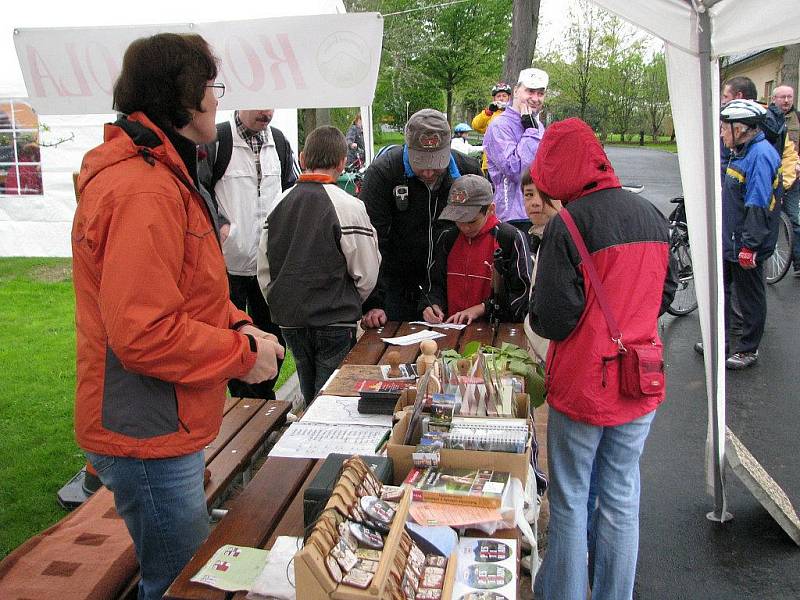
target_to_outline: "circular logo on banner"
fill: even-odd
[[[322,40],[318,48],[316,58],[318,67],[324,79],[331,85],[344,88],[353,87],[361,83],[369,73],[371,62],[367,45],[363,38],[355,32],[349,31],[341,31],[330,34]]]

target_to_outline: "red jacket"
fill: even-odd
[[[571,201],[564,208],[573,218],[586,243],[625,344],[661,344],[658,334],[658,318],[670,303],[675,290],[675,280],[669,267],[668,226],[662,214],[647,200],[621,189],[605,154],[588,126],[574,118],[551,126],[546,133],[532,170],[532,176],[537,187],[556,198]],[[561,217],[556,215],[545,230],[538,256],[536,281],[531,299],[529,319],[532,329],[539,335],[551,340],[547,358],[547,402],[555,409],[574,420],[600,426],[613,426],[629,422],[654,410],[664,398],[664,394],[632,398],[621,395],[618,353],[586,269]]]
[[[73,275],[76,300],[77,366],[75,425],[78,444],[88,451],[106,455],[154,458],[181,456],[201,449],[216,437],[221,421],[227,379],[245,375],[256,361],[246,336],[229,329],[235,323],[250,319],[230,302],[225,265],[205,201],[195,187],[180,156],[165,134],[140,112],[105,128],[105,142],[85,155],[79,179],[80,198],[72,229]]]
[[[489,298],[492,292],[492,268],[494,251],[499,247],[497,240],[491,232],[492,228],[500,222],[493,214],[488,216],[480,232],[471,239],[462,234],[458,235],[447,257],[447,317],[481,303]]]

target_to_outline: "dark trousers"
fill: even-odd
[[[757,350],[764,332],[767,311],[765,282],[763,268],[760,263],[755,269],[743,269],[737,262],[723,261],[723,274],[725,309],[726,339],[726,347],[730,345],[733,353],[744,352],[753,352]],[[742,335],[731,347],[730,331],[733,318],[732,297],[735,293],[742,316]]]
[[[326,382],[355,344],[356,340],[356,326],[351,327],[341,326],[328,326],[312,328],[283,328],[283,335],[291,351],[295,361],[300,386],[306,405],[310,404]]]
[[[264,331],[275,335],[281,345],[285,345],[280,328],[272,322],[268,306],[260,289],[256,276],[241,276],[228,274],[231,301],[241,310],[247,312],[252,319],[254,326]],[[232,397],[246,397],[270,399],[275,399],[274,386],[277,376],[273,379],[257,384],[248,384],[242,381],[234,379],[230,380],[228,386]],[[279,373],[283,360],[278,360],[278,371]]]

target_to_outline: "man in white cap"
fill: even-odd
[[[508,222],[525,231],[530,230],[531,224],[524,209],[524,201],[520,183],[521,175],[532,163],[544,132],[544,127],[539,118],[549,80],[548,74],[541,69],[529,68],[521,71],[514,91],[512,104],[508,106],[504,112],[492,120],[487,130],[483,145],[488,160],[489,174],[495,189],[496,216],[503,222]]]
[[[429,293],[431,286],[430,274],[432,266],[435,241],[444,226],[438,219],[446,203],[452,182],[463,174],[481,174],[478,161],[450,149],[450,127],[443,113],[433,109],[422,109],[411,116],[405,128],[405,145],[388,148],[366,170],[360,197],[377,233],[382,260],[376,289],[362,306],[364,327],[380,327],[388,321],[408,321],[421,318],[420,298]]]

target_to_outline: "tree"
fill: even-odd
[[[560,55],[567,58],[562,61],[554,60],[555,72],[551,73],[561,89],[577,107],[578,116],[582,119],[586,119],[588,107],[596,100],[598,82],[603,64],[603,57],[599,43],[606,18],[606,13],[586,0],[581,0],[570,12],[570,24],[565,41],[560,48]]]
[[[474,0],[470,2],[432,8],[414,13],[418,26],[416,38],[420,42],[418,50],[412,48],[410,63],[415,71],[429,78],[444,90],[446,97],[446,111],[448,120],[452,120],[453,94],[457,87],[472,79],[480,76],[490,70],[497,70],[510,30],[509,12],[511,7],[510,0]]]
[[[623,142],[627,133],[631,130],[639,109],[644,68],[642,42],[634,31],[620,19],[611,15],[605,22],[601,45],[606,62],[603,81],[603,95],[606,101],[614,130],[619,133]]]
[[[540,6],[540,0],[513,0],[511,35],[509,39],[503,69],[503,79],[507,82],[515,82],[521,69],[530,67],[534,55],[538,33]]]
[[[644,67],[642,91],[642,107],[647,124],[655,142],[664,120],[670,112],[670,106],[666,71],[665,56],[663,50],[653,56],[651,60]]]
[[[800,44],[786,45],[783,51],[781,68],[780,73],[780,81],[782,85],[788,85],[792,87],[797,94],[799,81],[798,72],[800,61]]]

